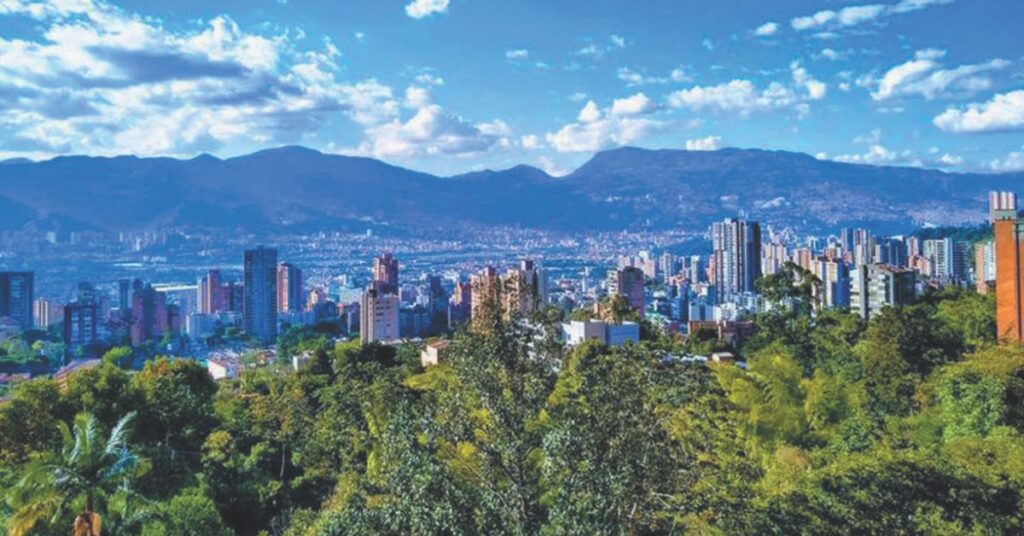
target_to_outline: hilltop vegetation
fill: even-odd
[[[129,413],[123,451],[138,460],[116,486],[98,483],[94,509],[103,516],[105,534],[198,534],[351,535],[376,534],[1004,534],[1024,531],[1024,349],[995,345],[992,298],[947,290],[928,295],[914,306],[888,310],[867,324],[848,314],[777,313],[757,318],[760,331],[740,348],[749,367],[685,363],[665,357],[683,351],[682,342],[649,330],[641,344],[612,349],[588,343],[569,351],[555,340],[551,325],[529,328],[496,322],[489,335],[459,334],[442,365],[423,370],[414,347],[330,345],[325,337],[287,344],[312,350],[313,360],[297,374],[268,366],[218,386],[192,361],[158,359],[134,376],[116,367],[114,359],[73,377],[64,391],[51,379],[23,383],[0,409],[0,488],[9,490],[0,518],[23,519],[27,497],[46,497],[28,534],[64,534],[84,500],[73,494],[53,499],[53,482],[26,488],[24,477],[43,459],[57,464],[67,438],[87,431],[85,413],[95,420],[93,436],[106,440]]]

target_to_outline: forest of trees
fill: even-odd
[[[458,333],[443,364],[423,370],[415,346],[333,344],[324,336],[289,337],[284,352],[312,351],[313,360],[298,373],[277,365],[249,370],[238,380],[217,384],[192,360],[155,359],[137,374],[119,368],[117,350],[98,368],[75,374],[64,388],[46,378],[22,383],[0,407],[0,516],[10,534],[66,535],[87,506],[100,516],[103,534],[183,535],[548,534],[1006,534],[1024,531],[1024,350],[995,344],[992,297],[954,290],[929,293],[912,306],[888,309],[868,323],[842,311],[810,315],[811,308],[783,309],[756,317],[757,333],[736,349],[748,365],[688,363],[672,358],[711,340],[685,342],[648,327],[640,344],[613,349],[588,343],[568,350],[554,337],[558,312],[547,311],[531,324],[497,322],[486,334]]]

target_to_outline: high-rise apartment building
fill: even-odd
[[[215,269],[209,271],[199,279],[197,286],[199,312],[203,314],[214,314],[225,310],[225,293],[220,271]]]
[[[714,268],[712,282],[719,290],[719,296],[727,296],[755,290],[755,282],[761,275],[761,230],[758,222],[727,219],[722,222],[717,222],[712,225],[711,234],[713,248],[712,261]]]
[[[23,330],[31,329],[33,325],[34,274],[30,272],[0,272],[0,318],[8,318]]]
[[[514,316],[525,316],[540,309],[547,301],[547,287],[544,273],[531,260],[523,260],[517,269],[509,269],[502,279],[502,310],[504,318],[510,318]]]
[[[39,328],[46,328],[62,321],[64,313],[63,308],[60,304],[43,298],[39,298],[33,301],[33,309],[34,325]]]
[[[875,263],[874,254],[875,250],[874,245],[874,241],[869,230],[865,229],[856,229],[853,233],[853,262],[858,265]]]
[[[905,242],[898,238],[881,238],[875,241],[875,248],[874,261],[883,264],[889,264],[894,266],[903,267],[907,266],[908,262],[907,247]]]
[[[167,302],[167,295],[163,292],[159,292],[150,285],[137,282],[134,289],[132,300],[132,315],[131,336],[132,344],[137,346],[149,341],[158,341],[168,333],[175,334],[180,333],[181,321],[177,306]],[[91,303],[83,300],[78,303]]]
[[[923,256],[929,260],[932,270],[932,277],[949,281],[962,281],[966,279],[966,268],[967,244],[950,238],[943,239],[931,239],[923,241]]]
[[[905,269],[883,264],[856,265],[852,272],[851,282],[850,303],[851,311],[867,320],[881,312],[884,307],[911,304],[915,297],[915,272],[909,269]]]
[[[93,303],[86,303],[74,302],[66,305],[63,309],[63,333],[66,355],[70,357],[84,355],[92,349],[97,341],[97,329],[99,322],[97,305]]]
[[[373,284],[380,290],[385,293],[394,294],[398,294],[399,286],[399,263],[397,259],[393,257],[391,253],[385,253],[374,259],[373,270]]]
[[[400,330],[399,315],[400,301],[397,294],[384,292],[378,288],[372,286],[362,293],[360,301],[360,339],[363,344],[379,341],[386,342],[400,340]]]
[[[131,307],[131,279],[120,279],[118,282],[118,309],[123,312],[128,311]]]
[[[292,313],[302,311],[305,297],[303,292],[302,273],[301,269],[290,263],[280,263],[277,269],[277,307],[279,313]]]
[[[987,293],[995,283],[996,273],[995,242],[991,241],[982,242],[975,245],[974,271],[973,275],[975,286],[978,292],[983,294]]]
[[[813,263],[811,272],[822,282],[821,288],[820,305],[824,308],[844,308],[850,306],[850,292],[851,288],[850,269],[849,265],[843,259],[832,259],[825,257],[819,257]]]
[[[500,313],[501,303],[501,279],[494,267],[488,266],[470,278],[471,293],[471,318],[476,328],[484,327]]]
[[[609,296],[621,296],[625,298],[628,306],[642,316],[645,308],[645,296],[644,292],[645,278],[645,274],[640,269],[632,267],[628,267],[609,271],[607,280]]]
[[[277,337],[277,273],[278,257],[276,249],[260,246],[255,249],[244,251],[244,328],[246,333],[268,343]]]

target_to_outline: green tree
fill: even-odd
[[[119,420],[106,438],[102,436],[100,424],[95,417],[83,413],[75,417],[73,429],[69,429],[64,423],[59,423],[62,445],[59,450],[45,452],[37,459],[29,463],[15,487],[9,491],[7,499],[14,513],[8,523],[11,536],[29,535],[39,522],[70,527],[73,523],[96,523],[93,514],[109,511],[112,503],[119,502],[115,497],[132,493],[130,485],[139,475],[140,461],[129,448],[127,438],[134,414],[129,414]]]

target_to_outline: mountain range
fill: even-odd
[[[600,152],[568,176],[556,178],[537,168],[523,165],[500,171],[479,171],[446,178],[410,170],[369,158],[325,154],[308,148],[289,146],[222,160],[206,154],[192,159],[66,156],[39,162],[16,160],[0,161],[0,231],[28,228],[51,230],[129,230],[179,228],[197,230],[242,230],[256,233],[361,230],[373,225],[419,234],[454,225],[513,226],[570,232],[575,231],[705,228],[711,221],[738,215],[808,231],[833,230],[839,226],[864,225],[882,232],[902,232],[921,225],[952,225],[984,221],[988,190],[1017,190],[1024,182],[1024,174],[949,173],[930,169],[860,165],[821,160],[805,154],[751,149],[725,149],[714,151],[650,150],[629,147]]]

